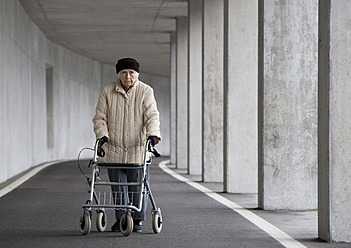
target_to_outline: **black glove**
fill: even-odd
[[[158,137],[154,136],[149,136],[148,139],[149,140],[151,141],[147,144],[149,144],[147,149],[148,149],[149,152],[153,153],[155,157],[159,157],[161,156],[158,152],[154,147],[158,142],[159,144],[160,139]]]
[[[102,145],[107,142],[108,142],[108,138],[105,136],[103,137],[97,140],[99,140],[97,151],[97,155],[100,157],[104,157],[105,156],[105,152],[102,148]]]
[[[156,136],[149,136],[148,140],[149,139],[150,139],[153,146],[157,145],[159,143],[160,139]]]
[[[105,136],[103,136],[103,137],[99,139],[101,147],[104,143],[108,142],[108,138]]]

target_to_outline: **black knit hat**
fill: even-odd
[[[140,66],[138,62],[135,59],[131,58],[122,58],[117,61],[116,68],[116,73],[118,74],[121,70],[128,69],[132,69],[138,72],[139,74],[139,70]]]

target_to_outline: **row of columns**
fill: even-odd
[[[318,208],[318,223],[319,237],[328,241],[351,241],[350,224],[348,220],[351,216],[349,209],[351,205],[351,171],[348,167],[351,161],[351,153],[347,151],[351,146],[350,84],[351,52],[351,2],[347,0],[310,1],[300,0],[188,0],[188,17],[177,18],[177,34],[172,34],[171,59],[171,89],[172,103],[175,113],[171,115],[174,131],[171,135],[171,146],[177,150],[171,152],[171,162],[193,175],[201,175],[204,182],[223,182],[225,192],[238,193],[258,193],[258,206],[263,209],[279,209],[302,210]]]

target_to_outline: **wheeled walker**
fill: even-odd
[[[93,160],[90,161],[89,166],[91,169],[91,177],[86,177],[89,185],[89,199],[81,206],[84,210],[80,218],[79,226],[82,234],[86,235],[90,232],[92,223],[92,213],[94,209],[96,212],[96,224],[97,230],[101,232],[105,231],[107,223],[107,219],[106,210],[110,209],[115,210],[125,210],[125,211],[120,220],[120,230],[123,235],[126,236],[130,235],[133,230],[133,224],[132,211],[140,212],[142,208],[143,198],[149,196],[152,206],[152,228],[155,233],[159,233],[162,228],[162,218],[161,209],[157,207],[146,175],[146,170],[152,161],[152,155],[159,158],[160,154],[154,148],[150,139],[146,141],[143,164],[105,163],[97,161],[99,156],[103,156],[102,141],[98,139],[95,143]],[[100,178],[100,170],[104,169],[133,170],[142,170],[143,176],[139,182],[112,182],[109,180],[102,181]],[[122,192],[111,192],[111,186],[120,186],[124,187],[139,186],[139,192],[128,192],[129,203],[125,204],[117,200],[121,198]],[[137,193],[140,200],[138,204],[134,204],[133,199]]]

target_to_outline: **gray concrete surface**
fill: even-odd
[[[120,57],[129,56],[134,57],[143,64],[142,69],[144,73],[168,76],[170,67],[169,55],[170,39],[170,32],[175,31],[176,27],[175,17],[187,15],[187,0],[169,0],[165,1],[155,0],[148,0],[147,3],[143,0],[135,0],[131,1],[119,0],[110,1],[110,0],[95,1],[91,0],[68,0],[42,1],[20,0],[20,2],[33,21],[46,36],[50,40],[76,53],[81,54],[100,63],[105,63],[113,66],[116,62],[116,57]]]
[[[177,137],[176,148],[176,156],[177,166],[182,169],[187,168],[188,140],[188,131],[187,127],[188,123],[188,56],[188,17],[177,18],[176,47],[176,113],[176,133]]]
[[[224,57],[225,62],[224,71],[224,148],[223,152],[224,156],[224,187],[226,192],[237,193],[257,193],[258,173],[258,165],[257,167],[258,155],[257,109],[258,101],[257,72],[257,58],[258,54],[257,49],[258,41],[257,37],[258,33],[258,1],[253,0],[247,1],[233,1],[227,0],[225,3],[225,23],[224,30],[225,34]],[[247,21],[242,22],[243,18]]]
[[[160,234],[154,234],[151,227],[150,212],[144,226],[143,233],[139,234],[133,233],[126,238],[121,234],[108,231],[101,233],[97,232],[94,222],[94,213],[92,230],[86,237],[80,234],[78,226],[79,217],[82,213],[81,205],[85,202],[88,196],[88,187],[84,177],[80,172],[75,161],[65,162],[48,167],[11,192],[0,198],[1,217],[0,228],[0,247],[7,247],[109,247],[236,247],[240,248],[247,247],[268,248],[283,247],[281,244],[241,216],[188,185],[173,178],[158,168],[156,159],[151,167],[150,184],[157,204],[162,210],[164,221],[163,229]],[[256,195],[244,194],[222,194],[223,196],[251,209],[255,212],[302,242],[308,247],[350,247],[350,244],[329,244],[318,241],[315,237],[313,222],[316,218],[307,216],[302,212],[289,213],[257,210]],[[205,186],[220,191],[221,186],[217,183],[204,183]],[[113,211],[108,211],[108,229],[113,223]],[[81,163],[83,170],[87,170],[86,163]],[[182,175],[183,171],[175,170]]]
[[[292,1],[259,1],[259,72],[258,76],[259,94],[259,122],[258,126],[259,140],[258,184],[259,190],[259,207],[266,209],[291,209],[295,210],[312,209],[317,207],[317,102],[318,46],[318,1],[290,0]]]
[[[202,125],[202,173],[204,181],[213,182],[223,182],[223,105],[223,77],[224,47],[217,44],[223,44],[224,40],[224,15],[224,2],[221,0],[203,0],[203,76]]]
[[[188,19],[189,23],[188,28],[188,54],[188,97],[188,152],[188,169],[190,174],[197,175],[202,175],[202,164],[197,162],[202,160],[202,117],[203,113],[202,108],[202,24],[203,0],[193,0],[188,2]]]
[[[33,166],[43,162],[64,157],[73,158],[77,155],[76,147],[85,146],[89,140],[94,141],[94,136],[90,125],[99,93],[102,80],[107,80],[107,74],[102,75],[100,63],[74,53],[49,41],[44,35],[31,21],[18,1],[0,1],[0,37],[1,41],[0,58],[0,85],[1,113],[0,128],[1,126],[0,159],[1,165],[0,182],[3,182]],[[48,72],[47,68],[52,68],[51,80],[47,80]]]
[[[171,49],[170,55],[171,65],[169,82],[170,86],[170,100],[169,98],[170,106],[170,110],[169,108],[170,116],[170,147],[172,147],[169,154],[171,162],[175,164],[177,159],[177,151],[173,148],[177,147],[177,115],[176,117],[177,101],[176,99],[177,93],[176,68],[176,33],[172,31],[171,36],[171,44],[170,51]]]
[[[319,158],[319,203],[318,207],[322,213],[319,217],[319,228],[321,236],[327,240],[344,241],[351,242],[350,227],[349,227],[351,215],[350,208],[351,203],[350,190],[350,181],[351,175],[350,166],[351,128],[350,99],[351,89],[350,85],[351,77],[350,19],[351,13],[351,5],[350,1],[330,1],[320,3],[320,17],[319,30],[320,34],[319,63],[319,119],[319,137],[318,144],[320,157]]]

